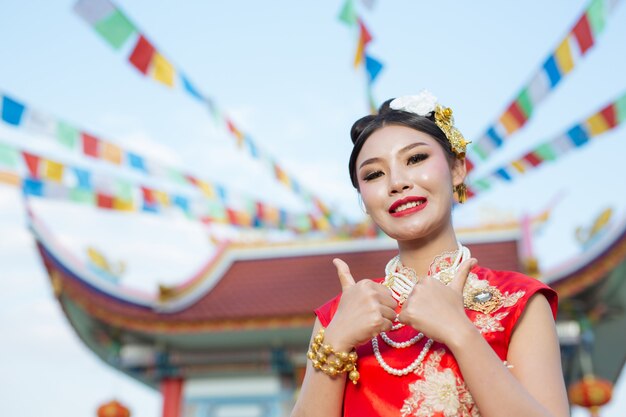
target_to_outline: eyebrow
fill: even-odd
[[[406,146],[399,150],[399,153],[403,153],[407,152],[416,147],[423,146],[428,146],[428,144],[423,142],[416,142]],[[380,161],[380,158],[376,157],[372,158],[371,158],[364,161],[360,164],[359,169],[360,169],[364,166],[370,164]]]

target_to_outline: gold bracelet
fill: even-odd
[[[311,360],[314,369],[319,370],[333,378],[338,375],[344,373],[348,373],[348,378],[356,385],[360,375],[355,364],[358,358],[356,351],[346,352],[335,352],[333,348],[328,344],[324,344],[324,328],[320,328],[312,343],[306,357]]]

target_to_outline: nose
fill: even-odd
[[[389,195],[399,194],[411,188],[412,188],[412,184],[407,179],[400,175],[395,175],[390,177],[389,190]]]

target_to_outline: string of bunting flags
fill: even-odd
[[[472,170],[475,164],[483,162],[504,143],[507,138],[524,126],[531,117],[539,105],[574,68],[596,44],[598,38],[604,30],[609,17],[617,4],[621,0],[592,0],[581,16],[577,20],[573,27],[543,63],[504,111],[486,130],[486,131],[469,149],[471,154],[467,159],[468,171]]]
[[[471,181],[468,188],[469,197],[488,190],[498,181],[511,182],[517,177],[526,173],[538,167],[545,162],[553,162],[571,151],[578,149],[586,145],[590,139],[615,128],[626,121],[626,92],[619,97],[619,98],[605,106],[600,110],[570,128],[562,134],[542,143],[521,157],[496,169],[489,174],[479,179]]]
[[[377,113],[377,106],[374,98],[372,89],[373,85],[383,68],[383,64],[369,53],[368,48],[373,39],[372,35],[365,24],[363,19],[358,13],[354,0],[346,0],[341,8],[338,19],[351,29],[356,29],[358,33],[358,37],[357,46],[354,59],[354,68],[364,67],[367,79],[366,91],[369,109],[372,114]],[[370,8],[374,5],[369,2],[364,2],[366,7]]]
[[[330,218],[331,213],[328,207],[317,197],[305,188],[281,166],[277,163],[275,158],[265,151],[229,117],[220,110],[214,100],[202,92],[181,69],[174,65],[122,11],[109,0],[78,0],[74,6],[74,11],[88,23],[110,46],[119,51],[126,45],[132,42],[131,50],[127,60],[142,75],[150,78],[170,88],[176,88],[183,91],[192,98],[201,103],[208,109],[216,123],[221,124],[236,141],[238,148],[247,151],[252,158],[262,163],[279,183],[301,198],[315,210],[319,211],[325,217]]]
[[[207,224],[213,223],[228,224],[239,227],[288,229],[298,233],[306,233],[314,230],[328,231],[330,224],[323,218],[316,218],[306,213],[294,213],[259,202],[249,202],[245,208],[228,207],[225,195],[220,195],[220,200],[208,199],[202,195],[194,196],[184,195],[138,184],[107,174],[103,175],[82,167],[72,166],[27,150],[23,150],[9,144],[0,142],[0,167],[8,178],[13,178],[16,174],[20,182],[13,184],[21,186],[25,196],[31,196],[65,200],[71,202],[122,212],[141,212],[155,214],[166,214],[175,209],[181,211],[187,218]]]
[[[144,156],[136,152],[132,152],[112,142],[30,106],[12,96],[0,92],[0,117],[3,122],[13,127],[54,140],[63,147],[74,152],[78,152],[83,156],[105,162],[114,166],[125,167],[146,176],[172,181],[177,184],[187,185],[197,189],[208,199],[215,200],[220,204],[229,198],[236,201],[244,201],[246,206],[268,206],[264,202],[256,200],[248,196],[230,191],[224,186],[210,181],[201,179],[194,175],[166,165]],[[319,223],[326,223],[318,213],[308,213]]]

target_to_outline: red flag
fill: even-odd
[[[541,158],[537,156],[534,152],[527,153],[529,154],[524,155],[522,159],[526,160],[528,162],[533,166],[537,166],[541,164],[543,161]]]
[[[355,55],[354,66],[357,67],[363,60],[364,52],[367,45],[372,39],[371,35],[367,29],[363,21],[359,17],[358,22],[360,30],[359,41],[357,46],[357,50]]]
[[[112,209],[114,204],[114,198],[111,196],[99,193],[98,192],[96,196],[97,198],[97,207],[108,209]]]
[[[29,172],[30,176],[36,179],[39,178],[40,157],[37,156],[24,151],[21,152],[23,156]]]
[[[618,122],[617,121],[616,109],[614,104],[611,104],[600,111],[601,114],[609,127],[612,128],[616,127]]]
[[[135,66],[139,71],[145,75],[147,72],[153,56],[155,52],[154,46],[142,35],[140,35],[133,51],[129,57],[129,60],[133,66]]]
[[[143,196],[144,202],[151,205],[156,204],[156,199],[151,189],[145,187],[141,187],[141,189]]]
[[[593,37],[588,19],[586,14],[584,14],[574,27],[573,32],[578,44],[582,55],[584,55],[588,49],[592,47],[594,42]]]
[[[527,119],[525,115],[521,109],[517,101],[516,101],[511,104],[507,110],[513,117],[518,123],[520,127],[524,125]]]
[[[372,37],[368,30],[367,29],[364,23],[361,19],[358,19],[358,22],[360,30],[360,39],[361,43],[365,46],[370,42],[372,41]]]
[[[199,184],[198,179],[190,175],[185,175],[185,178],[189,183],[195,185],[193,186],[198,186]]]
[[[83,152],[85,155],[97,158],[99,157],[99,139],[94,136],[84,132],[82,132],[82,136]]]
[[[226,212],[228,219],[229,223],[233,225],[239,225],[238,216],[236,211],[230,208],[226,208]]]

